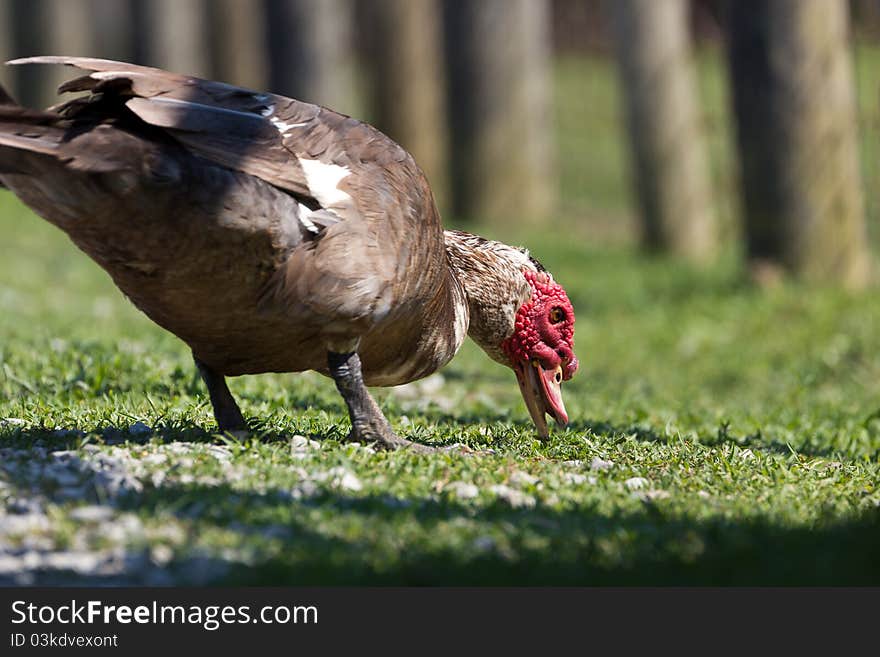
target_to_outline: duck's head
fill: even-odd
[[[574,309],[565,291],[547,270],[525,250],[458,231],[446,231],[446,248],[453,271],[461,283],[468,301],[469,319],[468,334],[492,359],[513,369],[528,410],[540,436],[545,439],[549,434],[545,416],[550,415],[560,427],[568,423],[568,417],[561,394],[561,384],[572,378],[578,368],[578,360],[574,353]]]
[[[534,271],[526,269],[523,273],[531,288],[531,297],[517,310],[512,334],[502,342],[501,347],[508,358],[517,378],[525,403],[541,437],[549,436],[545,415],[550,415],[561,428],[568,424],[568,416],[562,399],[561,382],[571,379],[576,372],[579,364],[573,350],[574,325],[575,319],[573,307],[564,289],[546,271]]]

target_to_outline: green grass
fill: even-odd
[[[880,575],[880,296],[874,291],[857,294],[787,283],[767,291],[746,284],[733,254],[708,271],[639,255],[615,239],[632,225],[611,69],[594,61],[561,65],[560,120],[564,206],[563,231],[493,235],[529,247],[567,288],[578,314],[577,348],[583,369],[564,391],[572,425],[546,442],[535,440],[512,373],[484,357],[470,342],[438,379],[399,391],[375,391],[397,432],[434,445],[465,443],[482,455],[381,453],[339,442],[348,430],[347,415],[331,381],[316,375],[265,375],[231,380],[231,387],[257,431],[243,442],[215,435],[209,406],[184,345],[137,313],[100,270],[52,227],[37,219],[4,193],[0,199],[0,412],[0,464],[0,495],[11,512],[36,499],[48,523],[4,525],[12,515],[0,516],[0,555],[83,553],[102,555],[110,565],[85,577],[92,582],[304,584],[878,584]],[[722,115],[709,108],[713,170],[718,178],[730,179],[729,135]],[[720,113],[725,98],[714,58],[700,63],[701,90]],[[109,519],[95,520],[80,509],[97,503],[109,506]],[[50,582],[84,581],[55,567]],[[875,80],[872,68],[859,71],[860,79]]]
[[[99,480],[83,479],[84,499],[67,499],[59,483],[31,463],[50,464],[52,454],[8,455],[0,466],[7,497],[42,496],[53,523],[39,534],[50,547],[102,550],[122,547],[164,567],[176,581],[190,581],[193,563],[221,563],[207,581],[262,583],[878,583],[880,440],[880,298],[788,286],[762,294],[741,283],[733,266],[699,273],[662,261],[643,261],[626,252],[604,253],[550,240],[530,240],[532,247],[564,281],[579,312],[577,343],[583,371],[564,391],[573,423],[544,444],[534,439],[512,375],[468,346],[444,373],[442,384],[420,395],[378,392],[397,431],[435,445],[460,442],[495,454],[423,456],[379,453],[339,443],[348,423],[331,381],[310,375],[244,377],[231,384],[259,432],[241,444],[211,435],[210,412],[184,346],[137,314],[94,265],[59,234],[3,197],[2,247],[0,416],[24,421],[0,428],[0,447],[72,449],[84,460],[103,454],[122,460],[141,486],[113,496]],[[113,538],[70,511],[104,496],[116,505],[115,525],[134,524],[138,531]],[[294,452],[288,443],[295,433],[316,438],[320,446]],[[137,421],[155,429],[143,435],[128,432]],[[609,469],[591,470],[593,458],[614,462]],[[647,481],[633,491],[625,482],[638,476]],[[179,454],[168,451],[174,440],[187,444]],[[79,430],[83,435],[60,435],[57,429]]]

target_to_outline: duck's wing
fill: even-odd
[[[65,64],[86,72],[61,85],[61,92],[91,92],[52,109],[74,121],[106,110],[107,105],[124,108],[146,124],[163,131],[194,154],[228,168],[250,174],[296,197],[301,203],[303,222],[312,222],[314,239],[304,242],[278,272],[265,298],[307,311],[313,316],[335,318],[347,334],[352,323],[366,328],[386,314],[395,303],[412,292],[413,286],[436,284],[443,261],[442,231],[427,181],[408,153],[391,139],[365,123],[320,106],[281,96],[147,67],[101,59],[55,56],[43,56],[13,60],[10,64]],[[402,281],[404,272],[411,272],[408,280]]]

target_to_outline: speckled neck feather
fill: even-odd
[[[531,296],[532,289],[523,272],[527,271],[538,272],[540,267],[529,255],[527,251],[461,231],[444,231],[446,250],[450,268],[464,289],[470,318],[468,334],[493,360],[509,366],[510,360],[500,345],[514,333],[516,313]]]

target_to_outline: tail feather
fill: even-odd
[[[18,105],[11,95],[8,93],[2,85],[0,85],[0,108],[4,108],[10,106],[18,106]],[[3,183],[2,177],[0,179],[0,189],[6,189],[6,187]],[[0,162],[2,162],[2,155],[0,155]]]
[[[29,133],[23,129],[28,126],[17,126],[13,124],[6,124],[0,121],[0,148],[7,147],[13,149],[34,152],[49,155],[57,154],[58,143],[57,138],[53,139],[53,135]],[[4,159],[0,155],[0,172],[7,170],[2,165]],[[13,131],[6,131],[12,126]]]
[[[23,152],[35,153],[43,155],[55,155],[60,141],[59,131],[51,125],[61,117],[55,113],[25,108],[18,104],[4,88],[0,85],[0,173],[28,173],[31,158],[25,157]]]
[[[12,179],[3,179],[8,175],[38,176],[45,169],[48,162],[58,162],[60,158],[59,148],[63,138],[63,130],[56,125],[62,116],[54,112],[28,109],[18,104],[4,88],[0,85],[0,188],[15,189]]]

